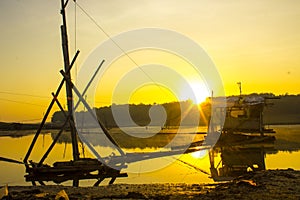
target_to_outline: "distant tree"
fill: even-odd
[[[64,113],[61,111],[56,111],[53,115],[51,121],[53,123],[64,123],[65,119]],[[67,115],[67,111],[63,111],[66,113]]]

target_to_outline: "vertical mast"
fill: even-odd
[[[68,2],[68,0],[64,4],[64,0],[61,0],[61,12],[63,24],[60,28],[61,28],[62,47],[63,53],[64,63],[64,67],[67,77],[67,79],[71,80],[71,74],[69,70],[68,70],[70,66],[69,55],[68,43],[67,28],[66,23],[65,8]],[[73,98],[72,89],[69,84],[65,84],[66,86],[66,92],[67,102],[68,112],[71,117],[70,118],[70,128],[72,141],[73,155],[73,159],[78,161],[79,157],[78,143],[77,139],[76,128],[74,127],[73,108]]]
[[[242,83],[241,82],[237,82],[239,88],[240,98],[242,95]]]

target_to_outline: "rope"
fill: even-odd
[[[207,175],[209,175],[211,174],[202,169],[196,166],[194,165],[196,164],[192,164],[187,162],[180,159],[177,159],[178,161],[183,163],[184,164],[185,164],[190,167],[191,167],[196,170],[201,172]]]
[[[115,41],[113,39],[104,29],[104,28],[100,26],[94,18],[90,15],[88,13],[83,7],[74,0],[75,3],[78,7],[93,23],[104,33],[107,38],[112,41],[115,46],[119,48],[126,57],[143,72],[145,76],[155,84],[160,90],[163,94],[166,94],[163,90],[160,85],[153,80],[138,64],[121,46]]]

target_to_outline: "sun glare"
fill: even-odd
[[[206,89],[205,84],[198,81],[193,82],[193,80],[190,84],[192,89],[193,89],[194,93],[196,100],[195,98],[195,103],[199,104],[205,101],[206,99],[209,95],[207,88]]]
[[[98,99],[100,99],[100,94],[107,103],[113,96],[112,103],[121,104],[137,104],[141,103],[146,104],[151,104],[156,103],[158,104],[170,102],[191,100],[194,104],[198,105],[204,101],[208,97],[210,93],[202,77],[193,65],[179,56],[165,51],[146,49],[147,50],[142,50],[130,52],[130,56],[140,65],[138,67],[131,62],[126,56],[122,56],[113,62],[106,70],[98,84],[97,95],[99,95]],[[114,89],[119,88],[119,90]]]
[[[201,80],[189,80],[188,82],[189,86],[192,90],[192,94],[188,92],[190,91],[186,88],[184,88],[188,86],[182,86],[181,90],[180,99],[183,100],[192,100],[195,104],[199,104],[205,101],[209,94],[208,90],[205,85]]]

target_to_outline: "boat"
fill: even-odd
[[[209,154],[211,177],[214,181],[227,181],[232,180],[251,171],[258,171],[266,169],[264,160],[265,152],[274,150],[275,132],[273,129],[269,129],[264,126],[263,119],[263,112],[265,107],[269,105],[268,99],[275,99],[272,97],[266,97],[254,95],[243,96],[241,93],[240,96],[230,97],[226,97],[226,107],[215,106],[215,109],[222,110],[225,117],[223,124],[221,124],[220,137],[214,147],[210,150]],[[216,157],[218,153],[220,157],[216,164]],[[213,101],[217,104],[218,101],[216,97]],[[215,126],[216,122],[212,122],[211,125]]]

